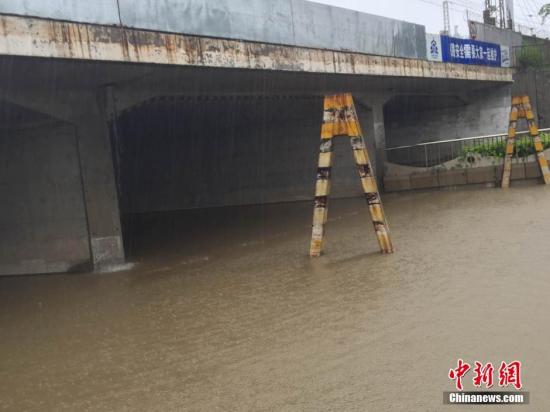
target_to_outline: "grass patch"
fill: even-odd
[[[476,145],[468,145],[463,148],[462,157],[466,158],[468,155],[477,154],[483,157],[495,157],[502,158],[505,156],[506,140],[502,140],[502,141],[491,143]],[[536,153],[532,139],[529,137],[525,137],[521,136],[520,138],[516,138],[514,156],[522,158],[527,157]],[[550,134],[546,133],[541,133],[540,138],[542,142],[544,149],[550,148]]]

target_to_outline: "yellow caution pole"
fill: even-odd
[[[512,99],[512,104],[509,121],[508,138],[505,155],[501,188],[509,188],[511,175],[513,157],[515,145],[515,140],[518,120],[522,119],[526,119],[528,126],[530,135],[533,141],[537,158],[544,180],[545,184],[550,184],[550,171],[547,160],[544,154],[544,149],[534,117],[529,97],[525,96],[514,96]]]
[[[317,257],[321,255],[325,236],[325,227],[328,215],[328,200],[330,193],[330,185],[333,155],[333,138],[339,136],[345,136],[350,137],[355,160],[369,209],[371,217],[380,247],[381,253],[394,253],[389,231],[375,177],[366,147],[351,94],[342,94],[333,96],[326,96],[324,102],[324,117],[321,135],[321,145],[317,176],[313,221],[312,237],[310,249],[310,257]]]

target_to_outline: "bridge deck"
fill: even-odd
[[[0,55],[10,55],[47,58],[88,60],[186,66],[323,73],[414,78],[429,78],[502,82],[513,82],[513,69],[431,62],[423,60],[371,55],[356,53],[253,42],[202,37],[132,29],[115,26],[106,26],[6,15],[0,15]]]

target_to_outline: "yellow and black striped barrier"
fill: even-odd
[[[310,257],[318,257],[322,253],[325,230],[328,214],[328,200],[330,193],[333,156],[333,137],[344,136],[350,137],[352,149],[374,227],[380,247],[382,253],[394,253],[389,231],[375,177],[363,137],[351,93],[332,96],[326,96],[324,100],[324,117],[321,135],[321,142],[317,176],[313,221],[312,237],[310,249]]]
[[[509,121],[508,138],[505,155],[501,188],[509,188],[511,175],[513,154],[514,154],[515,142],[518,120],[522,119],[526,119],[528,125],[530,136],[532,137],[537,158],[544,180],[545,184],[550,184],[550,171],[547,160],[544,154],[544,148],[540,138],[539,131],[535,121],[529,97],[527,96],[516,96],[512,98],[512,104]]]

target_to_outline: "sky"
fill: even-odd
[[[312,0],[317,2],[394,18],[424,25],[428,33],[439,33],[443,28],[443,21],[442,0]],[[515,0],[515,14],[517,23],[524,34],[535,34],[541,37],[550,37],[550,18],[545,25],[541,25],[541,19],[537,14],[544,2],[549,4],[550,0]],[[467,18],[467,12],[472,20],[482,21],[482,11],[484,7],[484,0],[453,0],[450,5],[451,31],[454,35],[456,25],[459,33],[464,37],[468,37]]]

